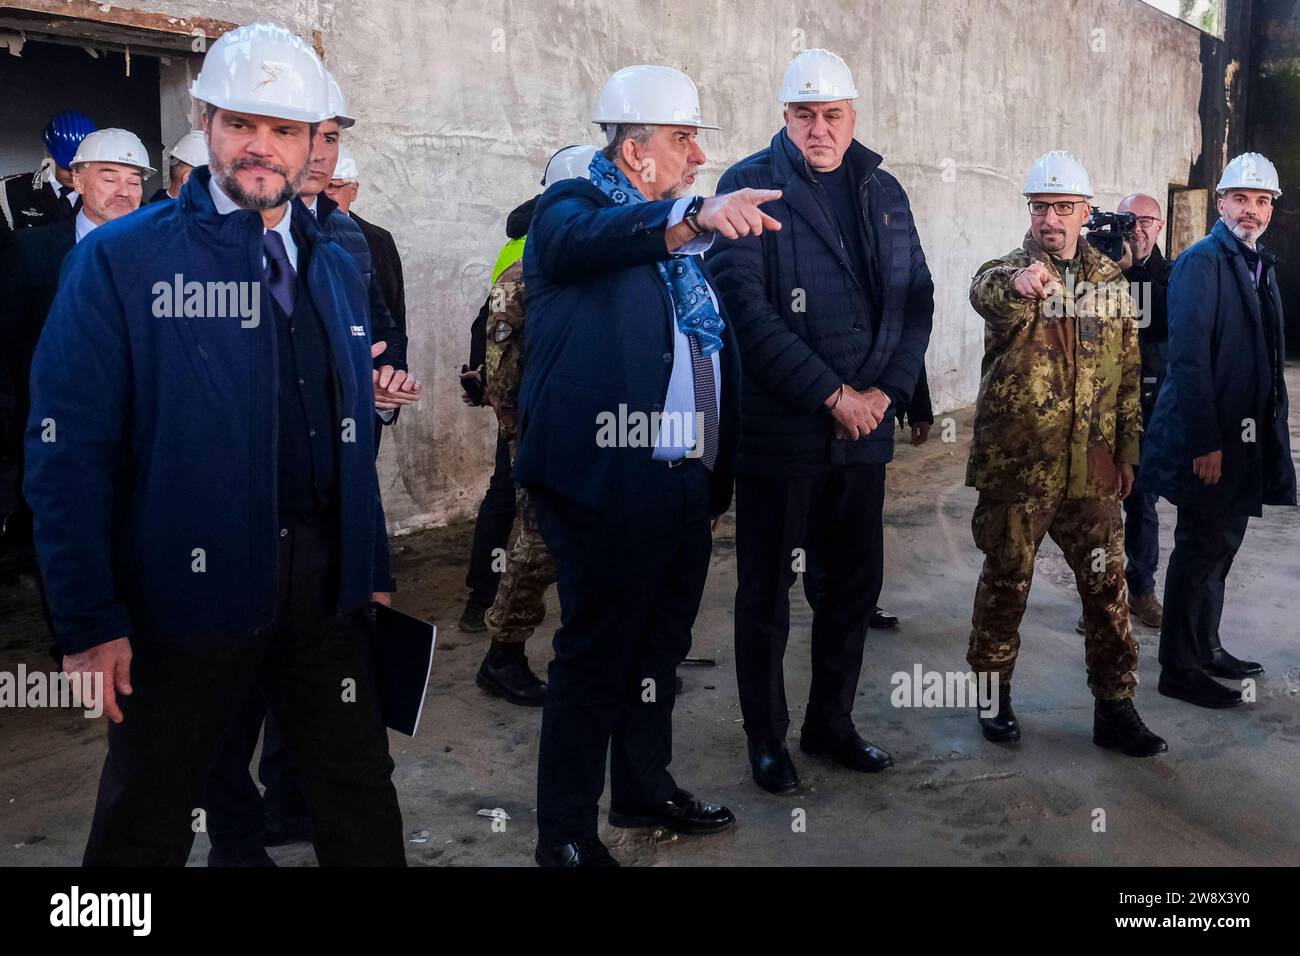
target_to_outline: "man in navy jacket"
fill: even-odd
[[[156,204],[98,229],[71,252],[33,366],[26,491],[34,513],[37,551],[66,672],[103,680],[103,707],[113,722],[85,861],[86,865],[183,865],[190,851],[207,768],[254,685],[264,688],[282,727],[313,813],[317,856],[322,864],[404,864],[401,824],[371,659],[369,603],[392,589],[373,455],[371,351],[365,286],[353,260],[303,216],[290,216],[288,203],[306,171],[313,124],[329,116],[323,72],[312,48],[280,27],[256,24],[230,31],[213,44],[192,93],[204,103],[211,164],[192,173],[177,202]]]
[[[636,65],[613,74],[601,94],[596,116],[611,142],[591,159],[590,178],[555,182],[537,202],[523,259],[529,316],[519,406],[516,481],[531,491],[541,534],[555,559],[562,623],[555,636],[544,708],[538,772],[538,863],[545,866],[617,866],[597,836],[597,807],[604,785],[606,750],[611,751],[611,826],[660,826],[692,834],[719,832],[735,823],[730,810],[698,800],[677,785],[669,772],[675,669],[688,652],[711,555],[711,522],[729,506],[737,408],[738,357],[733,337],[694,255],[708,246],[715,230],[730,236],[771,225],[757,205],[777,194],[749,190],[705,200],[686,195],[705,156],[694,141],[700,123],[697,91],[688,76],[667,67]]]
[[[880,168],[881,157],[853,140],[856,89],[846,63],[828,50],[802,52],[787,68],[782,91],[786,123],[767,147],[725,172],[719,190],[747,187],[781,190],[782,198],[768,208],[784,229],[719,244],[708,256],[709,268],[734,323],[742,354],[741,438],[736,472],[737,586],[735,629],[737,677],[753,778],[774,794],[795,790],[800,781],[784,740],[790,721],[784,691],[783,660],[789,633],[789,590],[801,565],[801,552],[815,543],[826,572],[812,624],[812,680],[800,744],[805,753],[825,755],[856,771],[873,772],[892,766],[891,756],[858,736],[852,718],[866,630],[882,586],[884,465],[892,458],[894,414],[912,398],[923,367],[932,322],[933,286],[905,193],[896,179]]]
[[[209,810],[210,866],[272,866],[264,847],[311,840],[310,811],[292,767],[280,726],[262,694],[255,694],[246,703],[209,778],[207,797]],[[293,215],[312,219],[325,237],[350,254],[367,286],[372,343],[385,343],[375,362],[376,452],[384,424],[392,424],[399,407],[419,400],[420,385],[415,378],[407,375],[405,358],[407,347],[404,318],[400,328],[389,310],[374,273],[370,248],[361,230],[325,191],[338,160],[342,132],[354,125],[337,84],[330,85],[339,97],[330,107],[340,113],[318,125],[312,143],[307,175],[292,206]],[[260,736],[262,741],[258,772],[266,794],[260,793],[248,770]]]
[[[1242,703],[1241,692],[1213,681],[1209,674],[1234,681],[1264,673],[1261,664],[1236,658],[1222,647],[1219,632],[1227,574],[1243,541],[1250,516],[1261,517],[1263,505],[1296,505],[1296,477],[1290,449],[1283,313],[1274,256],[1257,243],[1271,221],[1274,200],[1280,193],[1276,169],[1264,156],[1248,152],[1228,163],[1218,187],[1219,220],[1209,235],[1187,249],[1175,261],[1168,289],[1168,367],[1142,447],[1141,479],[1178,508],[1175,543],[1168,567],[1159,657],[1162,667],[1158,689],[1162,694],[1205,707],[1224,708]]]

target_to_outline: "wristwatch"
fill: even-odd
[[[706,230],[698,224],[697,216],[704,202],[704,198],[700,196],[694,196],[687,207],[683,219],[696,236],[702,235]]]

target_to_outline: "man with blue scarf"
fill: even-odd
[[[696,259],[718,233],[731,238],[780,227],[757,208],[780,193],[748,189],[707,199],[687,195],[705,158],[694,138],[703,125],[695,85],[682,72],[660,66],[631,66],[612,75],[601,94],[595,118],[610,142],[590,160],[589,177],[552,184],[537,203],[523,260],[529,322],[518,410],[517,482],[530,490],[542,536],[555,559],[562,620],[554,639],[539,752],[537,862],[544,866],[617,866],[596,833],[607,749],[611,752],[609,823],[619,827],[663,827],[687,834],[717,833],[735,823],[730,810],[702,802],[678,786],[669,772],[675,670],[689,649],[710,560],[712,524],[730,505],[738,407],[738,356],[733,334]]]

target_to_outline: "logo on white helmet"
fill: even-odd
[[[254,86],[254,90],[260,89],[270,84],[279,80],[281,74],[286,68],[286,64],[280,63],[269,63],[266,61],[261,61],[260,68],[265,75],[265,79]]]

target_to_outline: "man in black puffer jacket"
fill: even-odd
[[[774,136],[768,148],[737,163],[720,179],[719,193],[747,187],[782,190],[782,198],[763,207],[784,228],[717,244],[708,264],[736,331],[742,356],[742,422],[736,477],[738,587],[735,612],[737,677],[754,779],[772,793],[797,789],[798,775],[784,743],[789,721],[781,667],[789,630],[789,589],[802,566],[803,550],[815,537],[828,572],[812,625],[813,678],[800,742],[803,752],[826,755],[857,771],[883,771],[893,758],[859,737],[851,721],[866,629],[882,583],[884,465],[892,458],[894,413],[914,395],[932,325],[933,285],[904,191],[893,177],[879,168],[881,157],[853,140],[856,90],[845,62],[826,50],[808,50],[788,66],[782,91],[787,126]]]

